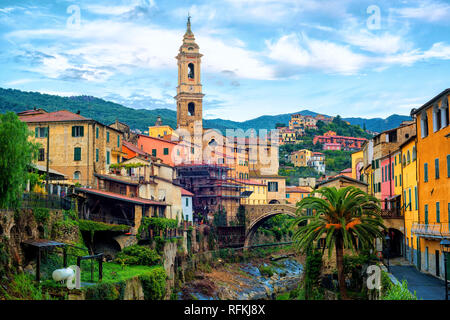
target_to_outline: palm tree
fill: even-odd
[[[374,239],[384,237],[381,231],[385,229],[380,214],[380,205],[378,199],[353,186],[349,186],[341,189],[334,187],[323,187],[312,192],[310,197],[306,197],[297,203],[297,217],[293,225],[298,226],[294,233],[293,238],[298,249],[303,253],[313,246],[315,242],[324,237],[326,246],[330,257],[334,246],[336,254],[336,263],[340,291],[342,299],[347,299],[343,261],[344,248],[350,248],[354,253],[356,249],[369,249],[374,248]]]

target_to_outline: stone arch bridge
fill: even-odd
[[[291,204],[266,204],[264,205],[245,205],[246,213],[246,219],[245,238],[244,247],[248,247],[256,231],[260,225],[270,218],[274,216],[282,214],[286,214],[293,217],[297,217],[295,205]]]

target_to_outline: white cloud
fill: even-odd
[[[379,34],[375,34],[365,29],[358,30],[360,31],[352,30],[348,30],[343,33],[343,40],[348,43],[358,47],[363,50],[374,53],[385,54],[393,54],[403,50],[408,49],[411,45],[404,40],[403,36],[391,34],[386,32]]]
[[[450,45],[440,42],[432,45],[430,49],[423,51],[417,49],[405,52],[398,54],[385,57],[380,59],[382,62],[390,64],[398,64],[408,66],[410,66],[417,62],[421,60],[435,59],[446,60],[450,60]]]
[[[83,9],[85,9],[93,13],[101,15],[121,15],[127,13],[131,11],[137,7],[148,8],[153,8],[157,6],[154,0],[127,0],[124,4],[120,5],[112,5],[110,2],[102,4],[94,4],[90,3],[86,5],[83,5]]]
[[[396,8],[391,11],[395,13],[404,18],[415,19],[431,22],[444,21],[448,21],[450,16],[450,4],[441,2],[429,1],[420,1],[416,7],[412,7]]]
[[[276,42],[267,41],[266,43],[269,50],[269,57],[277,61],[295,66],[306,68],[310,68],[322,70],[326,72],[346,74],[353,74],[359,71],[367,62],[367,58],[363,55],[352,52],[349,46],[344,46],[328,41],[312,39],[303,34],[301,40],[296,34],[291,34],[280,37]]]
[[[22,30],[9,33],[6,38],[16,41],[49,40],[52,44],[33,48],[52,56],[43,60],[41,65],[35,70],[39,71],[49,77],[63,77],[67,71],[85,72],[82,78],[86,80],[105,80],[116,73],[130,73],[137,68],[141,69],[164,70],[176,68],[176,61],[173,57],[177,54],[185,30],[169,30],[154,25],[140,26],[135,24],[108,20],[97,20],[82,24],[79,30],[59,29]],[[263,64],[257,54],[247,49],[242,41],[234,39],[229,41],[209,35],[196,34],[197,41],[200,45],[201,51],[205,56],[203,60],[205,72],[220,72],[224,70],[233,71],[238,77],[253,79],[269,79],[274,76],[271,68]],[[64,39],[65,46],[61,43],[60,39]]]

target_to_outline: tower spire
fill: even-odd
[[[188,12],[187,27],[186,34],[189,35],[193,34],[192,33],[191,28],[191,20],[190,22],[191,17],[189,13]]]

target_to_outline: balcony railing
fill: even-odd
[[[402,210],[401,210],[399,201],[397,201],[393,200],[393,201],[392,201],[385,200],[381,201],[381,215],[383,219],[402,219],[403,217]]]
[[[450,238],[450,231],[449,224],[447,223],[441,223],[425,224],[413,223],[412,228],[412,233],[413,233],[419,236],[434,238]]]
[[[87,219],[92,221],[101,222],[109,224],[120,225],[127,225],[131,227],[135,225],[133,219],[126,219],[108,215],[90,213]]]
[[[21,206],[23,208],[38,208],[61,209],[68,210],[76,208],[72,199],[68,197],[61,197],[57,195],[48,194],[32,193],[24,193],[23,196]]]

